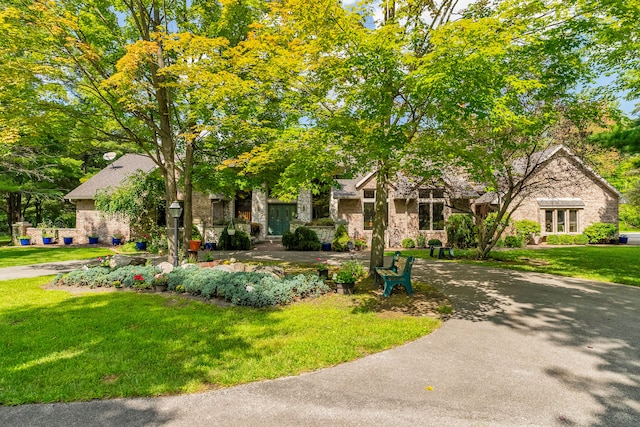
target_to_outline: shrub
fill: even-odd
[[[331,291],[324,281],[315,275],[302,275],[290,276],[280,279],[269,273],[232,273],[219,270],[192,268],[177,268],[168,274],[169,289],[179,292],[187,292],[207,298],[219,296],[234,304],[258,307],[288,303],[297,298],[322,295]],[[135,280],[137,288],[150,287],[155,276],[159,271],[157,267],[135,266],[129,266],[113,269],[102,267],[96,267],[85,270],[76,270],[66,274],[59,274],[54,281],[58,285],[75,285],[95,287],[100,286],[110,286],[114,283],[120,283],[130,287],[134,285],[134,276],[139,278]],[[361,265],[359,270],[354,264],[353,269],[366,273]],[[125,278],[122,283],[119,278]]]
[[[587,236],[583,234],[578,234],[580,235],[574,235],[575,239],[574,243],[577,244],[581,245],[585,245],[589,243],[589,240]]]
[[[510,248],[520,248],[524,246],[524,236],[519,236],[509,235],[504,237],[504,246]]]
[[[321,249],[321,242],[320,242],[316,232],[306,227],[298,227],[294,233],[286,232],[283,234],[282,243],[287,250],[316,251]]]
[[[564,245],[570,245],[575,243],[575,237],[574,235],[566,234],[562,234],[560,235],[559,236],[559,244]]]
[[[472,216],[464,214],[454,214],[449,216],[445,227],[447,235],[447,241],[450,246],[462,249],[468,248],[475,245],[476,241],[476,234],[474,231]]]
[[[617,230],[616,225],[611,223],[605,223],[600,222],[590,225],[589,227],[585,228],[584,233],[587,237],[590,243],[607,243],[615,237]]]
[[[429,247],[430,246],[442,246],[442,241],[438,239],[429,239],[427,243]]]
[[[335,225],[335,224],[334,220],[328,217],[324,217],[324,218],[313,219],[309,225],[316,226],[331,226]]]
[[[546,236],[546,240],[547,244],[552,245],[556,245],[560,244],[560,239],[559,235],[553,234]]]
[[[402,240],[401,244],[403,248],[414,248],[415,246],[415,242],[413,239],[409,238],[406,238]]]
[[[249,250],[251,247],[251,240],[249,236],[246,232],[236,229],[234,235],[229,235],[226,227],[220,235],[219,240],[217,246],[220,250]]]
[[[337,228],[334,238],[332,242],[332,249],[339,252],[345,252],[348,248],[348,243],[350,240],[347,230],[346,226],[344,224],[340,224]]]
[[[425,247],[426,241],[426,239],[424,235],[422,234],[418,234],[418,235],[416,238],[416,246],[421,248],[424,247]]]
[[[532,220],[525,219],[517,221],[514,223],[517,235],[522,237],[524,245],[530,242],[531,235],[539,234],[541,230],[540,224]]]

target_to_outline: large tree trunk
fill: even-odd
[[[183,176],[184,180],[184,245],[188,245],[189,240],[191,240],[192,236],[193,215],[192,198],[193,185],[192,180],[193,162],[194,148],[193,143],[187,141],[185,155]]]
[[[385,241],[384,236],[388,221],[387,214],[388,210],[387,206],[388,192],[388,170],[382,161],[379,160],[376,183],[375,206],[375,215],[373,225],[371,249],[369,270],[373,275],[375,267],[383,266],[384,258]]]

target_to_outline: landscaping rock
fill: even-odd
[[[147,262],[146,258],[140,257],[132,257],[131,260],[130,265],[137,266],[142,266],[146,265]]]
[[[285,273],[284,268],[277,266],[259,266],[255,268],[251,271],[258,273],[266,273],[271,274],[280,279],[284,277]]]
[[[159,269],[160,269],[162,273],[170,273],[174,268],[173,264],[168,262],[163,262],[157,265]]]
[[[232,265],[219,265],[212,267],[212,269],[217,270],[233,273],[236,272],[236,271]]]
[[[132,258],[127,256],[116,254],[111,259],[109,263],[109,264],[111,268],[122,267],[130,265],[131,263]]]

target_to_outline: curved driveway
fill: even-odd
[[[256,383],[199,394],[156,398],[124,399],[66,404],[28,405],[0,408],[0,425],[5,426],[312,426],[630,426],[640,426],[640,373],[639,288],[531,273],[525,273],[450,263],[419,260],[414,267],[415,278],[438,285],[454,302],[457,312],[438,331],[406,345],[334,367],[294,377]],[[281,253],[283,257],[291,258],[292,253]]]

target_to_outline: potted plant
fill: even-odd
[[[112,243],[114,246],[122,244],[123,242],[124,237],[122,233],[118,232],[117,232],[113,234],[112,239]]]
[[[419,248],[424,248],[426,244],[426,239],[424,234],[418,234],[416,238],[416,246]]]
[[[623,234],[619,236],[619,243],[622,244],[627,244],[628,242],[628,237],[625,235]]]
[[[333,279],[336,285],[336,289],[337,293],[342,294],[351,294],[356,282],[356,278],[352,271],[348,269],[341,268],[338,272],[334,274]]]
[[[328,263],[328,259],[323,262],[318,257],[317,259],[318,263],[316,266],[318,273],[319,277],[324,279],[328,279],[328,270],[329,272]]]
[[[143,236],[136,239],[136,246],[137,250],[143,251],[147,249],[147,244],[149,240],[149,235],[145,234]]]
[[[42,236],[43,244],[48,245],[46,244],[51,244],[54,242],[55,236],[55,230],[43,230],[42,232]]]
[[[356,281],[366,275],[366,271],[363,265],[359,263],[355,258],[342,264],[339,270],[333,275],[333,279],[336,285],[337,292],[341,294],[351,294]]]
[[[19,240],[21,245],[23,246],[27,246],[30,245],[31,241],[31,236],[25,235],[21,236],[18,236],[18,240]]]
[[[73,243],[73,237],[71,236],[63,236],[63,241],[65,245],[69,245]]]
[[[152,283],[156,291],[163,292],[167,290],[168,286],[168,281],[169,277],[167,273],[160,273],[156,275],[155,275],[152,281]]]
[[[99,236],[95,234],[90,234],[86,237],[88,238],[88,243],[91,244],[97,244],[99,240]]]

